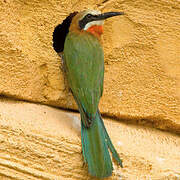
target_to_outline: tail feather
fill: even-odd
[[[108,147],[110,150],[114,159],[116,159],[116,160],[123,169],[122,161],[119,156],[115,148],[114,149],[114,145],[113,145],[111,140],[104,125],[104,123],[101,117],[100,112],[99,114],[101,122],[101,124],[102,124],[106,139],[107,139],[107,143]]]
[[[113,168],[111,158],[109,153],[108,148],[111,150],[113,157],[117,160],[120,165],[122,165],[122,163],[108,135],[103,122],[99,113],[98,111],[95,118],[93,121],[93,123],[90,128],[85,127],[83,123],[83,121],[81,121],[81,133],[82,149],[85,162],[88,163],[88,170],[91,175],[96,177],[101,178],[107,177],[112,175],[112,172]]]

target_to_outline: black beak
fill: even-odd
[[[82,19],[79,21],[80,30],[81,29],[83,29],[87,23],[94,21],[103,20],[104,20],[111,17],[115,16],[124,15],[124,12],[107,12],[105,13],[96,15],[88,14]]]
[[[97,15],[93,15],[95,16],[95,20],[104,20],[111,17],[115,16],[124,15],[124,12],[108,12],[101,14]]]

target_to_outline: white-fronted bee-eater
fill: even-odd
[[[101,36],[103,32],[102,26],[105,19],[115,16],[123,15],[123,12],[114,12],[100,13],[99,11],[91,10],[84,10],[86,11],[72,13],[59,25],[55,29],[53,35],[53,45],[54,49],[62,58],[65,71],[69,87],[76,102],[81,116],[81,135],[82,149],[84,160],[88,165],[88,172],[93,176],[100,178],[111,176],[112,174],[113,167],[109,151],[110,150],[114,158],[122,168],[122,162],[110,139],[105,127],[98,108],[99,101],[103,93],[104,69],[104,59],[103,48],[101,44]]]

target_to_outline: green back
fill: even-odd
[[[97,38],[89,33],[80,33],[78,34],[74,32],[70,32],[67,36],[65,41],[64,52],[65,68],[69,85],[72,91],[74,97],[79,107],[80,112],[83,117],[83,112],[89,118],[82,118],[85,119],[94,119],[98,108],[99,100],[102,95],[103,88],[104,70],[104,59],[103,50]],[[83,122],[86,127],[87,122]]]

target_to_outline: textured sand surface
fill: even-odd
[[[100,106],[101,112],[109,116],[113,116],[121,119],[148,124],[155,127],[172,131],[180,132],[180,65],[179,61],[180,53],[180,23],[179,19],[180,15],[180,5],[179,0],[154,0],[150,1],[142,0],[135,1],[109,0],[104,1],[98,0],[93,0],[73,1],[69,0],[59,1],[55,0],[47,1],[42,1],[34,0],[30,1],[14,0],[0,0],[0,67],[0,94],[21,99],[49,104],[65,108],[75,109],[77,108],[71,95],[64,85],[64,80],[62,72],[59,67],[60,65],[60,59],[52,48],[52,34],[55,26],[60,23],[71,12],[77,10],[79,11],[87,8],[100,10],[104,12],[109,11],[124,11],[127,15],[112,18],[105,22],[104,29],[103,41],[105,53],[105,75],[104,94]]]
[[[80,123],[78,114],[67,112],[54,108],[43,105],[14,101],[1,98],[0,103],[0,179],[45,179],[56,180],[67,179],[72,180],[83,179],[81,180],[94,179],[87,175],[87,167],[83,166],[80,137]],[[132,180],[139,179],[173,179],[177,180],[180,176],[180,137],[176,135],[161,131],[145,127],[121,123],[110,119],[105,119],[105,124],[113,142],[123,160],[124,168],[122,169],[114,164],[115,169],[112,177],[107,179],[113,179],[117,180],[124,179]]]
[[[34,179],[55,179],[83,180],[92,179],[87,173],[87,167],[83,166],[80,137],[79,114],[65,111],[48,106],[18,101],[22,100],[51,105],[65,109],[78,109],[67,87],[63,76],[61,60],[52,48],[52,34],[55,26],[60,23],[70,12],[83,10],[88,8],[101,10],[102,12],[113,11],[124,11],[127,15],[112,18],[105,22],[102,40],[105,54],[105,70],[104,93],[100,103],[100,109],[103,115],[110,118],[105,118],[105,124],[113,142],[123,160],[124,166],[123,170],[115,165],[114,174],[110,179],[124,180],[143,180],[180,179],[180,137],[176,134],[180,133],[180,39],[180,5],[179,0],[138,0],[134,1],[126,0],[84,0],[80,1],[74,0],[53,0],[45,1],[33,0],[29,1],[23,0],[0,0],[0,179]],[[4,98],[6,96],[17,101]]]

